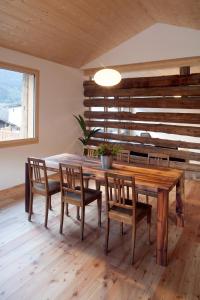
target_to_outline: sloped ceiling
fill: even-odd
[[[193,29],[160,23],[156,23],[135,36],[127,40],[116,47],[105,53],[94,60],[83,66],[82,69],[95,68],[101,68],[104,66],[112,66],[134,64],[145,62],[161,61],[165,60],[189,57],[200,56],[200,30]]]
[[[156,23],[164,23],[191,28],[200,29],[200,0],[111,0],[74,0],[4,0],[0,2],[0,46],[15,50],[62,64],[74,67],[80,67],[88,62],[105,53],[145,29]]]

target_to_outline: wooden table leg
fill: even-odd
[[[29,208],[30,194],[30,186],[29,175],[28,168],[28,164],[26,161],[25,166],[25,211],[28,212],[29,212]]]
[[[177,226],[179,226],[183,227],[184,225],[184,204],[183,206],[184,200],[184,176],[182,176],[178,182],[176,186],[176,213],[177,219],[176,217],[177,222]]]
[[[167,258],[168,238],[168,217],[169,197],[169,192],[164,190],[158,190],[157,209],[157,241],[156,258],[157,264],[164,266],[167,266]]]

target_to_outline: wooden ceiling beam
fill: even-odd
[[[154,61],[146,62],[134,63],[130,64],[118,65],[105,66],[105,68],[112,68],[119,71],[121,73],[126,73],[136,71],[152,70],[157,69],[161,69],[177,67],[179,68],[187,66],[193,66],[200,65],[200,56],[196,56],[192,57],[186,57],[173,59]],[[103,68],[101,67],[97,68],[91,68],[83,69],[84,75],[87,76],[92,76],[99,70]]]

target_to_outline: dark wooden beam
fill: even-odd
[[[141,108],[171,108],[192,109],[200,109],[200,97],[186,97],[177,98],[171,97],[161,97],[157,98],[137,98],[109,99],[108,98],[104,99],[100,98],[96,99],[85,99],[84,102],[84,106],[87,107],[116,107],[116,108],[120,107]]]
[[[160,113],[156,112],[144,113],[119,112],[103,112],[85,111],[84,114],[85,118],[96,119],[108,119],[128,121],[150,121],[155,122],[176,123],[181,123],[196,124],[200,124],[200,114],[198,113]]]
[[[200,149],[200,143],[194,143],[182,141],[172,140],[161,139],[157,138],[153,138],[138,136],[127,135],[121,134],[106,133],[102,132],[99,132],[95,134],[95,138],[104,139],[108,139],[120,141],[133,142],[143,144],[148,144],[156,146],[172,148],[177,148],[196,149]]]
[[[114,87],[119,88],[138,88],[157,87],[167,87],[171,86],[190,85],[199,85],[200,83],[200,73],[188,75],[188,68],[190,67],[183,67],[181,68],[180,69],[180,75],[159,76],[151,77],[126,78],[122,79],[120,83],[116,86]],[[101,87],[92,80],[88,80],[83,82],[84,89],[85,88],[99,89]]]
[[[187,136],[200,137],[200,127],[184,126],[171,125],[161,124],[138,123],[130,122],[122,122],[102,121],[94,121],[86,120],[86,124],[88,127],[107,128],[115,128],[131,130],[135,130],[153,132],[161,132],[170,134],[174,134]]]
[[[184,77],[185,77],[185,76],[189,78],[190,76],[189,77],[190,73],[190,66],[183,66],[181,67],[180,68],[180,75]]]
[[[117,144],[121,145],[122,148],[128,150],[141,153],[145,153],[147,154],[151,152],[158,153],[166,154],[170,156],[171,157],[180,158],[188,160],[191,160],[200,161],[200,153],[185,151],[171,149],[163,148],[156,147],[147,145],[141,145],[126,143],[116,143],[108,141],[105,143],[111,144]],[[99,146],[101,144],[106,142],[93,139],[91,139],[89,143],[91,145]]]
[[[173,86],[171,87],[161,87],[139,88],[122,89],[118,88],[105,88],[93,89],[85,87],[84,91],[84,95],[87,97],[97,97],[118,96],[169,96],[200,96],[200,90],[199,86]]]

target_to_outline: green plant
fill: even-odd
[[[81,115],[76,116],[75,114],[74,117],[77,121],[83,133],[83,136],[79,138],[79,139],[84,146],[86,146],[88,143],[91,137],[93,137],[99,130],[100,132],[100,129],[96,129],[96,128],[89,130],[87,128],[86,123],[84,119]]]
[[[108,144],[104,143],[106,144],[102,144],[98,147],[97,152],[98,156],[113,156],[117,155],[117,153],[121,150],[121,146],[120,145],[112,144]]]

